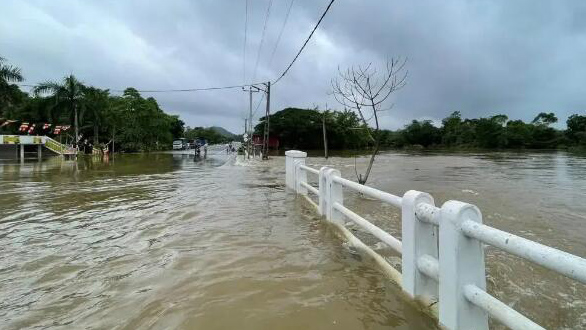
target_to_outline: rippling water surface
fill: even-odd
[[[178,154],[156,154],[148,155],[123,155],[107,162],[87,157],[74,162],[54,158],[38,162],[0,161],[0,324],[3,329],[35,328],[158,329],[435,329],[434,323],[398,295],[400,290],[388,281],[372,263],[349,250],[315,214],[310,205],[284,190],[284,158],[276,157],[265,163],[244,165],[213,157],[202,163]],[[370,184],[398,195],[413,188],[431,193],[439,204],[451,198],[478,204],[486,223],[586,257],[586,202],[586,159],[562,153],[532,154],[404,154],[388,153],[379,157]],[[586,327],[586,291],[584,286],[490,248],[487,252],[490,292],[549,328],[568,329]],[[398,210],[347,192],[346,203],[358,213],[400,237],[400,223]],[[344,177],[353,178],[354,159],[335,157],[328,160],[309,158],[308,164],[328,164],[341,169]],[[355,233],[397,265],[400,259],[354,227]],[[364,166],[366,159],[357,158],[358,166]]]

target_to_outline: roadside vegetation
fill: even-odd
[[[116,149],[130,152],[168,149],[174,138],[182,137],[184,132],[184,123],[178,117],[165,113],[153,97],[143,98],[135,88],[127,88],[122,95],[112,95],[109,90],[100,89],[85,84],[72,75],[66,76],[60,81],[48,81],[34,86],[30,94],[22,91],[16,83],[24,81],[21,70],[8,64],[5,59],[0,58],[0,117],[5,120],[14,119],[20,121],[17,123],[0,127],[0,134],[17,134],[20,122],[27,122],[35,125],[35,134],[53,136],[55,126],[71,125],[71,130],[62,133],[74,143],[76,135],[80,136],[79,143],[88,143],[100,147],[115,141]],[[51,124],[50,128],[42,129],[45,123]]]
[[[566,119],[567,130],[560,130],[551,126],[559,120],[553,113],[539,113],[530,123],[519,120],[510,120],[504,114],[484,118],[464,119],[458,111],[443,119],[440,127],[435,126],[431,120],[414,120],[402,129],[394,131],[381,129],[377,131],[367,130],[365,125],[353,110],[320,112],[314,109],[287,108],[270,116],[270,134],[279,138],[281,146],[286,149],[292,148],[306,150],[323,149],[322,128],[322,116],[325,116],[329,149],[362,149],[375,147],[369,135],[376,134],[380,140],[380,146],[384,148],[444,148],[467,149],[548,149],[565,148],[582,149],[586,148],[586,115],[575,114]],[[265,118],[261,118],[261,123],[255,127],[258,134],[263,130]]]

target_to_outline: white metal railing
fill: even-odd
[[[438,302],[439,308],[438,316],[440,324],[449,330],[472,329],[480,330],[488,329],[488,315],[512,329],[544,329],[486,291],[486,277],[483,244],[490,245],[586,284],[586,259],[544,245],[482,224],[482,214],[476,206],[458,201],[448,201],[438,208],[429,194],[413,190],[408,191],[401,197],[342,178],[338,170],[326,167],[318,170],[305,165],[307,153],[299,151],[286,151],[286,186],[303,196],[315,206],[320,214],[333,224],[339,227],[352,242],[365,248],[385,269],[389,269],[402,277],[397,281],[410,297]],[[401,209],[402,242],[343,205],[343,188],[348,188]],[[344,219],[349,219],[400,254],[402,273],[398,273],[392,266],[344,228]],[[318,176],[318,188],[307,182],[307,172]],[[308,191],[318,196],[317,204],[307,197]]]

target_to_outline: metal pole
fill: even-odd
[[[326,112],[324,112],[322,118],[323,137],[324,145],[324,151],[325,159],[328,159],[328,147],[326,129],[326,121],[325,123]],[[326,110],[327,112],[327,109]]]
[[[266,93],[267,97],[266,104],[265,125],[265,129],[263,143],[263,159],[268,159],[269,140],[270,118],[270,88],[271,84],[269,80],[266,85],[267,87]]]
[[[252,95],[253,91],[251,86],[249,89],[249,112],[248,123],[249,127],[247,131],[250,132],[252,131]]]
[[[252,144],[251,139],[252,141],[252,96],[253,90],[252,92],[252,87],[249,87],[249,111],[248,126],[249,124],[247,131],[249,134],[247,134],[248,141],[246,143],[246,148],[248,152],[248,157],[250,160],[250,156]]]

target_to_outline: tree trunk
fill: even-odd
[[[94,146],[95,146],[99,143],[98,134],[99,133],[98,124],[96,123],[94,123]]]
[[[377,154],[379,150],[379,146],[380,146],[379,140],[376,140],[374,148],[371,156],[370,159],[368,167],[364,176],[363,178],[361,174],[359,178],[359,183],[364,185],[366,182],[368,178],[370,173]]]
[[[79,132],[78,129],[78,115],[77,106],[78,105],[74,104],[74,122],[75,136],[74,140],[76,148],[78,145]]]

